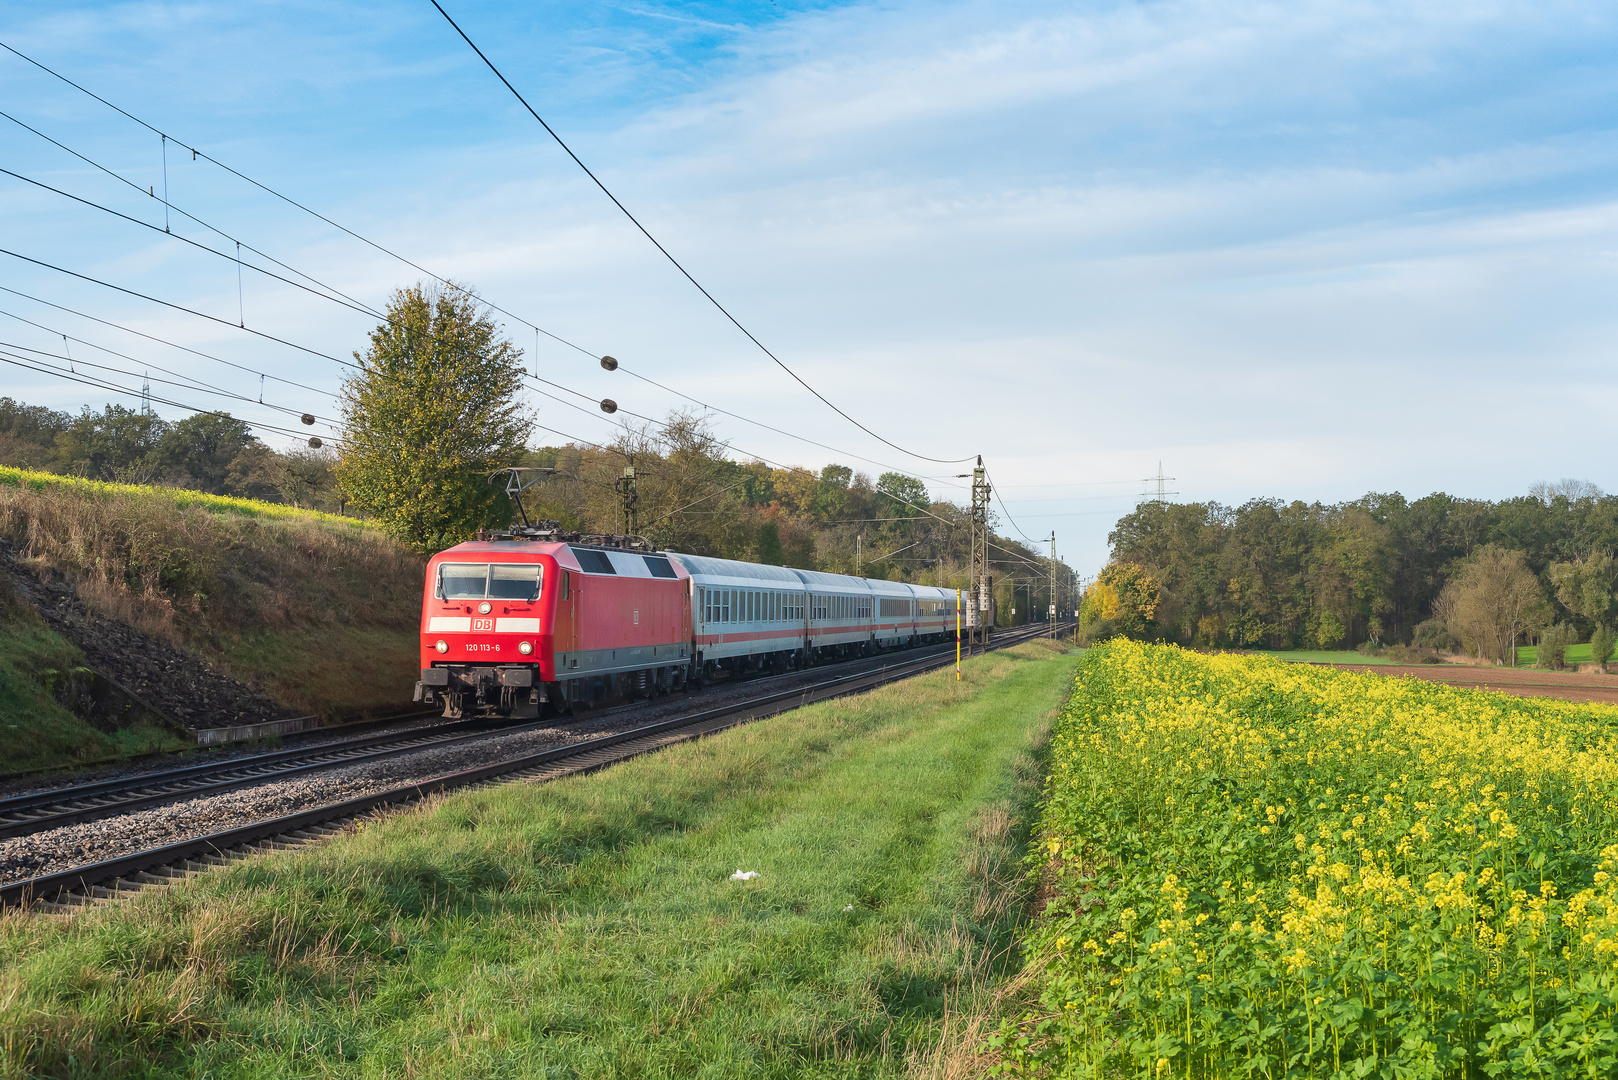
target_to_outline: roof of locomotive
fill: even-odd
[[[535,556],[544,555],[557,556],[566,550],[567,545],[558,543],[539,543],[519,541],[467,541],[443,550],[433,555],[431,561],[472,556],[486,557],[497,556]],[[517,558],[510,561],[530,561],[525,558]]]
[[[614,566],[614,576],[633,578],[653,578],[659,576],[653,574],[646,563],[645,558],[668,558],[668,553],[633,551],[559,542],[520,540],[467,541],[435,554],[430,561],[474,556],[483,558],[500,557],[515,562],[532,561],[533,557],[547,555],[555,559],[559,567],[583,574],[598,573],[582,567],[573,548],[602,552]],[[673,559],[669,559],[678,580],[690,574]],[[659,579],[668,580],[666,574]]]

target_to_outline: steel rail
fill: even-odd
[[[430,779],[75,868],[0,886],[0,905],[35,904],[46,910],[66,909],[132,892],[148,885],[166,884],[258,850],[294,847],[337,834],[329,826],[387,806],[415,802],[435,794],[492,781],[497,778],[544,780],[593,771],[662,747],[818,702],[863,692],[951,664],[954,658],[947,653],[916,658],[870,671],[840,675],[814,686],[777,691],[760,697]],[[1045,636],[1046,626],[1031,626],[1029,630],[1008,632],[990,646],[994,650]]]
[[[0,799],[0,839],[24,836],[164,805],[197,796],[219,794],[285,778],[350,765],[378,761],[418,751],[454,745],[481,738],[520,733],[555,724],[555,718],[512,724],[485,717],[339,740],[95,782],[64,788],[50,789]],[[632,702],[606,712],[639,704]]]
[[[35,793],[0,802],[0,838],[17,837],[145,809],[201,795],[217,794],[265,782],[348,765],[365,763],[501,734],[517,733],[549,724],[544,721],[495,728],[487,720],[432,727],[429,734],[401,733],[345,741],[341,744],[289,750],[69,788]]]

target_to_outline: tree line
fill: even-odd
[[[335,455],[328,449],[299,448],[282,454],[255,437],[249,425],[226,414],[205,413],[170,422],[156,414],[109,404],[97,412],[86,406],[77,415],[0,397],[0,464],[120,483],[157,484],[338,512],[345,501],[334,480]]]
[[[1435,493],[1415,500],[1379,492],[1337,505],[1261,498],[1242,504],[1146,502],[1119,520],[1109,537],[1111,561],[1091,590],[1080,622],[1092,636],[1123,633],[1205,647],[1318,648],[1401,645],[1434,650],[1464,649],[1480,657],[1510,661],[1515,645],[1543,639],[1553,651],[1577,641],[1609,642],[1618,617],[1618,562],[1618,499],[1581,480],[1537,485],[1527,495],[1496,502]]]
[[[343,434],[324,449],[278,452],[254,437],[248,425],[227,415],[204,414],[173,422],[115,405],[74,415],[0,399],[0,463],[113,481],[164,484],[366,516],[407,547],[424,554],[512,524],[515,510],[495,472],[510,465],[551,470],[524,494],[528,515],[586,533],[624,532],[621,483],[626,468],[634,468],[636,529],[658,547],[703,555],[964,588],[969,585],[971,531],[969,510],[950,501],[932,501],[922,479],[891,471],[873,477],[836,462],[812,471],[737,457],[701,413],[675,411],[657,423],[624,424],[602,442],[531,446],[534,416],[524,394],[524,353],[507,339],[468,289],[418,286],[397,290],[340,393]],[[998,621],[1024,621],[1050,604],[1051,564],[1031,546],[992,532],[987,568],[995,578]],[[1065,596],[1077,593],[1070,569],[1058,562],[1056,578]]]

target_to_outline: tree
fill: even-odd
[[[336,454],[328,447],[316,448],[299,448],[277,458],[272,474],[275,487],[284,502],[297,507],[330,510],[336,510],[334,469],[338,460]]]
[[[492,470],[519,460],[531,425],[520,399],[522,352],[497,335],[497,328],[464,288],[451,284],[440,289],[418,286],[396,291],[388,306],[387,321],[372,331],[366,354],[354,353],[361,370],[343,384],[344,438],[337,479],[356,506],[374,516],[385,531],[416,551],[426,553],[469,538],[479,529],[507,525],[512,511],[507,497],[487,479]]]
[[[1475,551],[1458,578],[1446,586],[1435,605],[1435,612],[1468,649],[1485,658],[1515,665],[1515,648],[1518,637],[1547,625],[1550,614],[1539,580],[1528,567],[1524,552],[1508,550],[1494,544],[1484,544]]]
[[[242,452],[257,442],[249,425],[226,414],[200,413],[168,425],[158,440],[157,460],[171,483],[221,494],[226,492],[233,464]]]
[[[88,478],[134,483],[150,483],[159,477],[157,449],[167,426],[157,415],[108,404],[99,415],[85,407],[56,438],[57,456],[67,472]]]
[[[888,508],[891,512],[888,516],[904,518],[919,516],[930,506],[926,486],[921,480],[896,472],[885,472],[877,480],[876,491],[892,500]]]
[[[1096,582],[1086,593],[1081,605],[1080,622],[1083,627],[1106,627],[1097,636],[1104,636],[1109,630],[1136,638],[1146,637],[1153,628],[1162,591],[1160,581],[1145,568],[1137,564],[1112,562],[1102,570]]]
[[[1599,665],[1602,673],[1607,674],[1607,665],[1613,654],[1615,645],[1618,644],[1618,636],[1611,627],[1604,625],[1596,627],[1591,639],[1592,660]]]
[[[1549,565],[1548,575],[1558,601],[1573,613],[1599,625],[1611,625],[1618,612],[1618,595],[1614,594],[1618,581],[1618,562],[1610,552],[1596,551],[1585,557],[1566,562],[1554,562]]]

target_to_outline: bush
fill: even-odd
[[[1081,624],[1078,633],[1079,644],[1086,647],[1104,642],[1117,635],[1117,628],[1106,618],[1090,617],[1092,618],[1081,618]]]
[[[1598,625],[1592,635],[1591,642],[1592,660],[1601,666],[1601,670],[1605,673],[1607,662],[1611,659],[1615,647],[1618,643],[1618,635],[1610,628],[1605,625]]]
[[[1435,618],[1423,621],[1416,626],[1413,633],[1412,644],[1418,648],[1455,652],[1460,650],[1461,642],[1443,620]]]
[[[1565,670],[1565,657],[1568,646],[1578,643],[1578,635],[1571,625],[1565,622],[1547,628],[1541,635],[1538,650],[1537,667],[1553,670]]]

